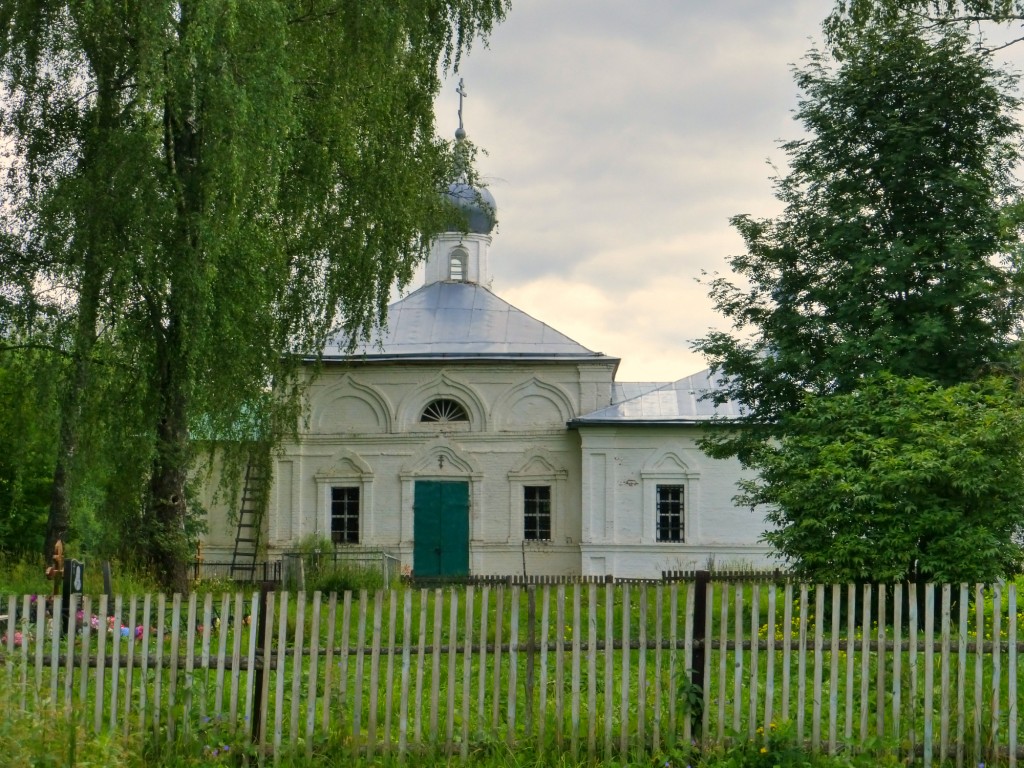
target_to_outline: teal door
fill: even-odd
[[[465,482],[439,481],[417,481],[415,485],[414,502],[414,562],[413,567],[415,576],[469,576],[469,484]]]

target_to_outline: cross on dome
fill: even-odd
[[[463,99],[467,97],[468,95],[465,90],[463,78],[460,78],[456,91],[459,95],[459,105],[458,112],[459,124],[455,134],[456,139],[460,141],[466,137],[466,132],[463,123]]]

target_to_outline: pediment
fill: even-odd
[[[645,465],[642,471],[642,475],[663,475],[667,476],[682,475],[690,477],[697,475],[697,467],[686,461],[674,450],[663,450],[654,454]]]
[[[355,453],[345,450],[336,455],[326,467],[316,472],[314,476],[318,479],[331,478],[358,477],[365,477],[373,474],[369,464]]]
[[[564,479],[567,475],[567,470],[558,466],[551,456],[546,454],[547,452],[535,451],[516,469],[509,472],[509,479],[543,477],[555,479]]]
[[[436,442],[426,446],[413,457],[401,470],[401,476],[451,476],[456,477],[479,474],[480,470],[469,458],[446,442]]]

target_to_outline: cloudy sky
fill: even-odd
[[[712,326],[725,327],[697,280],[703,272],[727,270],[725,259],[743,248],[727,220],[734,214],[774,215],[780,208],[773,198],[769,162],[786,167],[779,141],[800,135],[792,114],[797,98],[791,67],[820,36],[820,23],[832,5],[831,0],[635,0],[514,0],[507,20],[494,32],[488,47],[477,46],[460,69],[468,93],[463,114],[469,137],[488,152],[478,165],[497,201],[499,225],[491,250],[492,288],[499,296],[590,348],[622,359],[619,381],[671,381],[703,369],[705,361],[689,347]],[[457,78],[446,83],[437,106],[439,132],[453,131],[457,125]]]

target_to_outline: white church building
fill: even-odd
[[[656,578],[664,571],[704,567],[763,566],[769,563],[768,548],[759,541],[765,525],[760,514],[732,503],[742,470],[737,461],[710,459],[697,445],[713,416],[736,415],[729,405],[716,408],[701,396],[710,385],[707,371],[669,383],[616,382],[619,359],[589,349],[503,300],[489,289],[488,256],[494,222],[494,200],[487,191],[453,183],[448,196],[467,213],[468,232],[446,231],[433,241],[422,286],[390,306],[381,338],[348,353],[343,340],[325,350],[322,368],[307,390],[306,419],[300,437],[276,453],[260,539],[269,558],[292,549],[299,540],[314,534],[332,540],[338,548],[382,550],[399,559],[404,571],[418,576],[521,575],[573,575]],[[212,515],[203,550],[209,559],[230,559],[237,532],[223,511]]]

